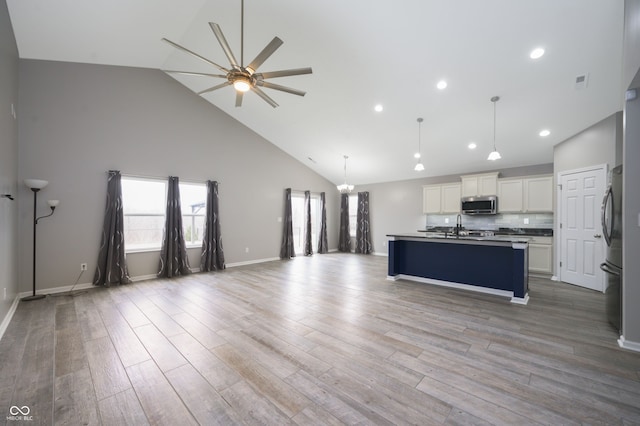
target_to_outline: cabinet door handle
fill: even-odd
[[[600,238],[603,236],[600,234],[594,234],[594,238]]]

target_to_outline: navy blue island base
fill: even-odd
[[[510,297],[512,303],[527,304],[528,300],[528,242],[523,239],[498,237],[457,237],[439,238],[416,234],[397,234],[389,236],[388,280],[404,279]]]

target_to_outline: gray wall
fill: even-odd
[[[283,200],[285,187],[326,193],[330,249],[337,247],[339,196],[334,185],[158,70],[29,60],[20,60],[19,177],[46,179],[51,183],[41,193],[41,211],[46,212],[46,199],[60,199],[61,203],[53,216],[38,223],[38,288],[43,289],[91,282],[95,267],[106,196],[106,170],[117,169],[123,173],[154,177],[179,176],[182,181],[216,180],[220,182],[222,236],[227,264],[278,257],[282,231]],[[147,276],[157,273],[159,252],[129,254],[127,258],[132,276]],[[21,237],[19,245],[19,289],[27,291],[31,281],[31,240]],[[30,192],[21,186],[19,209],[19,235],[30,235],[32,207]],[[198,267],[199,249],[190,249],[191,266]],[[87,262],[90,270],[78,279],[81,262]]]
[[[17,122],[11,114],[11,105],[18,106],[18,54],[15,40],[7,9],[6,2],[2,1],[0,5],[0,194],[9,193],[15,195],[18,170],[17,166],[18,128]],[[5,317],[17,293],[17,277],[16,260],[17,238],[17,220],[18,202],[3,198],[0,201],[0,324]]]
[[[387,254],[387,234],[394,233],[415,232],[419,229],[424,229],[426,225],[426,216],[423,212],[423,185],[457,182],[461,181],[459,175],[448,175],[417,179],[357,186],[356,191],[370,191],[370,220],[374,251],[379,254]],[[547,164],[496,170],[500,172],[500,177],[517,177],[552,173],[553,167],[551,163]]]
[[[624,32],[623,55],[623,91],[631,86],[632,81],[640,68],[640,0],[624,0]]]
[[[623,175],[623,236],[623,335],[626,340],[634,343],[640,349],[640,287],[640,265],[637,260],[640,252],[640,192],[637,187],[640,180],[640,165],[638,161],[640,157],[640,99],[625,103],[625,123],[623,151],[624,164]],[[625,0],[625,36],[624,57],[625,85],[622,89],[636,88],[640,95],[640,0]]]
[[[616,147],[617,141],[621,141],[622,135],[622,112],[618,112],[608,117],[576,135],[558,144],[554,148],[554,173],[556,177],[559,172],[587,167],[602,164],[608,164],[609,168],[613,167],[617,164],[616,157]]]

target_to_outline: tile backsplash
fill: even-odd
[[[486,215],[462,215],[462,224],[466,229],[487,230],[496,230],[500,228],[553,228],[553,213],[527,214],[522,213],[516,214],[506,214]],[[426,227],[443,226],[456,226],[457,214],[430,214],[426,216]]]

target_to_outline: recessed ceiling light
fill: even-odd
[[[539,132],[539,136],[544,137],[549,136],[551,132],[549,130],[545,129]]]
[[[441,90],[444,90],[447,86],[447,82],[444,80],[442,80],[438,82],[436,87]]]
[[[545,51],[543,48],[539,47],[531,51],[530,56],[531,59],[538,59],[544,55]]]
[[[377,104],[376,106],[375,104],[374,110],[377,112],[382,112],[383,110],[383,105],[379,104]]]
[[[477,147],[476,143],[472,142],[468,144],[468,149],[472,150],[476,148]]]

